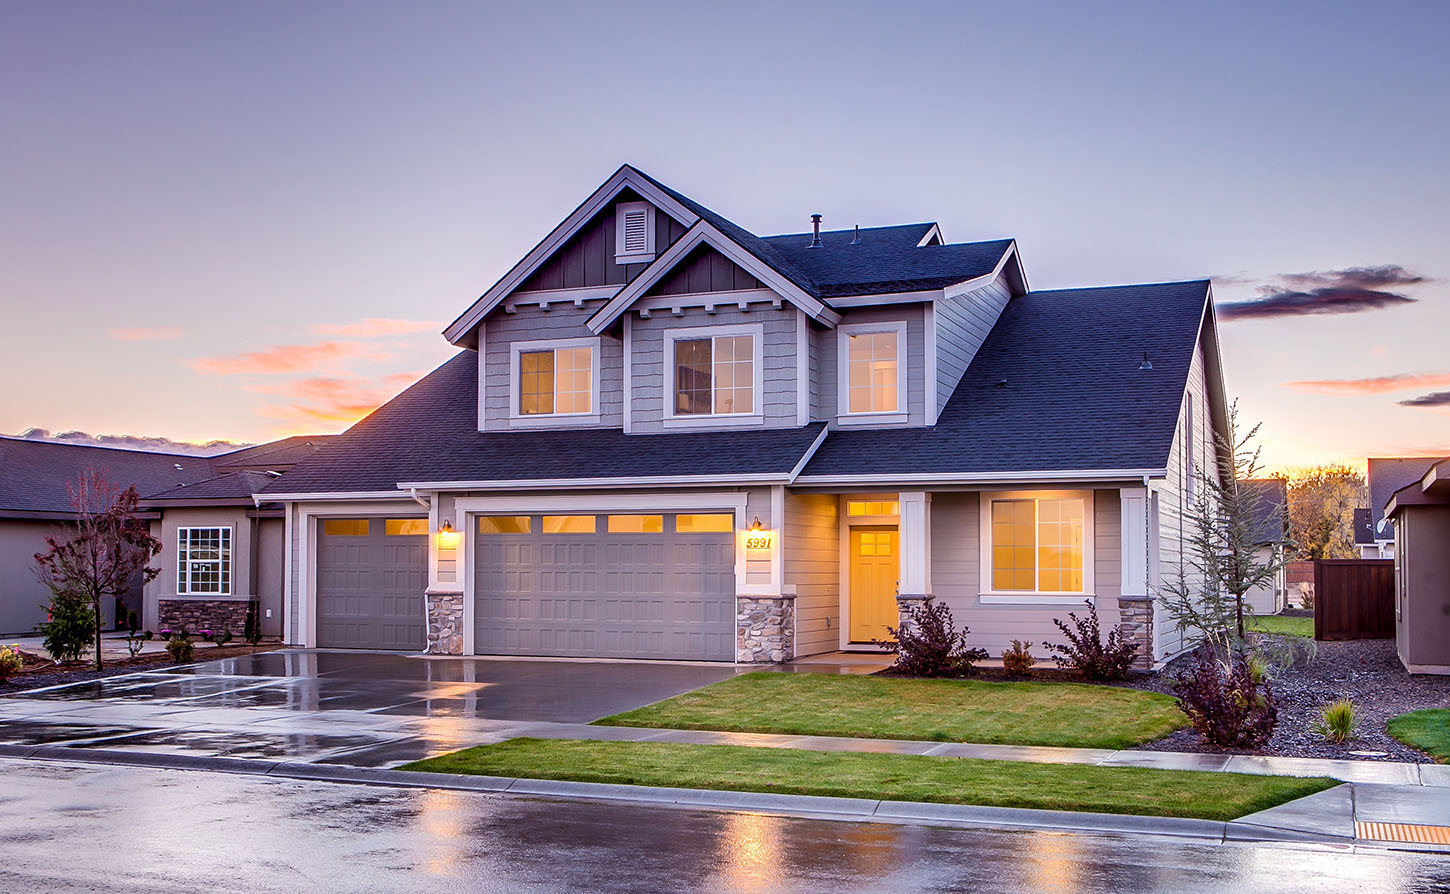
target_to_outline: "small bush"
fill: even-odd
[[[44,637],[43,646],[54,662],[59,663],[78,660],[91,645],[95,630],[94,613],[89,597],[65,589],[53,588],[51,600],[48,608],[49,620],[39,626]]]
[[[165,630],[160,631],[166,639],[166,648],[172,660],[178,663],[190,662],[193,658],[194,652],[194,645],[191,639],[189,632],[183,629],[179,631]]]
[[[1172,690],[1179,699],[1179,707],[1206,742],[1222,747],[1260,748],[1270,740],[1277,720],[1277,710],[1271,691],[1266,683],[1255,683],[1245,656],[1237,652],[1231,653],[1227,661],[1220,661],[1209,645],[1202,645],[1195,653],[1193,667],[1176,675]]]
[[[1069,641],[1067,645],[1044,643],[1044,647],[1056,655],[1060,666],[1077,669],[1085,678],[1092,680],[1113,680],[1125,678],[1132,666],[1139,648],[1138,644],[1124,641],[1118,629],[1112,629],[1105,643],[1102,637],[1095,605],[1087,599],[1088,615],[1080,620],[1074,612],[1068,615],[1071,627],[1058,618],[1052,621],[1060,629]]]
[[[1340,698],[1321,707],[1321,717],[1312,724],[1313,731],[1334,743],[1342,743],[1352,738],[1358,724],[1355,704],[1349,698]]]
[[[233,638],[233,634],[228,630],[224,629],[214,633],[213,640],[218,648],[227,645]]]
[[[0,646],[0,682],[4,682],[23,668],[24,661],[18,645],[11,646]]]
[[[1315,601],[1314,584],[1310,582],[1301,582],[1296,585],[1297,591],[1297,600],[1301,609],[1308,610],[1313,610]]]
[[[988,658],[986,649],[966,647],[968,627],[956,630],[950,608],[928,596],[921,604],[910,609],[907,622],[900,628],[887,627],[895,641],[874,641],[878,645],[898,655],[891,669],[903,674],[926,677],[956,677],[972,674],[974,662]]]
[[[1032,666],[1036,663],[1036,659],[1030,654],[1030,643],[1018,640],[1011,640],[1011,648],[1004,650],[1001,656],[1003,663],[1004,671],[1011,676],[1024,676],[1028,674]]]
[[[1273,665],[1269,657],[1260,651],[1254,651],[1247,654],[1245,660],[1250,677],[1256,685],[1263,684],[1269,678]]]
[[[262,637],[260,621],[258,614],[258,607],[256,602],[248,602],[243,628],[243,639],[254,648],[258,645]]]

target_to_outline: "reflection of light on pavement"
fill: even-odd
[[[427,790],[422,793],[419,803],[418,824],[425,837],[423,841],[425,852],[419,863],[422,871],[435,875],[452,874],[464,854],[466,825],[463,810],[464,805],[458,793],[435,790]]]
[[[1030,836],[1030,846],[1024,849],[1023,856],[1028,862],[1026,875],[1029,889],[1044,892],[1070,892],[1077,890],[1079,877],[1084,868],[1080,864],[1083,857],[1079,840],[1072,836],[1047,833],[1037,833]]]
[[[782,868],[781,837],[785,832],[783,819],[779,817],[742,813],[724,814],[717,846],[720,864],[714,888],[728,890],[751,891],[773,888],[778,883]]]
[[[1415,875],[1412,863],[1369,858],[1371,852],[1361,851],[1359,859],[1340,859],[1332,864],[1332,870],[1327,869],[1327,852],[1339,852],[1335,855],[1342,857],[1349,853],[1349,848],[1338,846],[1306,846],[1301,848],[1262,846],[1247,848],[1239,865],[1240,876],[1236,880],[1250,887],[1267,879],[1311,879],[1319,881],[1332,876],[1335,890],[1343,892],[1371,892],[1375,894],[1442,889],[1426,884]]]

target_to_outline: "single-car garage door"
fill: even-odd
[[[428,535],[426,518],[369,518],[324,519],[319,522],[317,575],[318,639],[319,647],[397,650],[422,650],[425,645],[425,591],[427,587]]]
[[[475,651],[480,654],[716,660],[734,659],[735,610],[733,515],[723,514],[482,516],[477,519],[475,533]]]

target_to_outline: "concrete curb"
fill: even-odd
[[[553,798],[617,801],[710,809],[743,810],[860,822],[915,823],[962,827],[1163,836],[1237,842],[1284,841],[1345,845],[1354,839],[1243,823],[1180,818],[814,796],[461,775],[290,762],[152,752],[131,752],[92,748],[0,745],[0,757],[40,760],[248,774],[273,778],[374,785],[401,788],[425,788]]]

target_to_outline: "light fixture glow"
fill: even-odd
[[[756,532],[762,530],[763,526],[758,516],[756,516],[750,526],[749,531]]]

